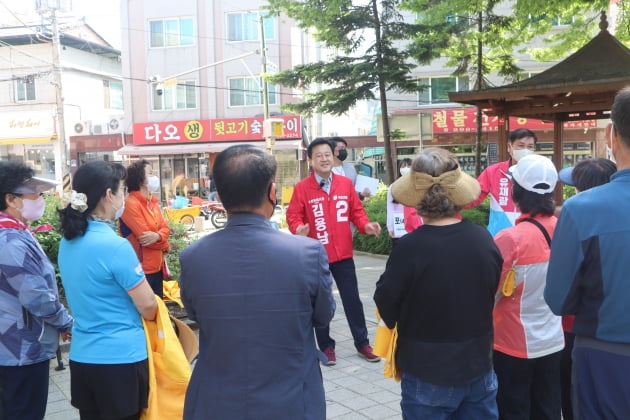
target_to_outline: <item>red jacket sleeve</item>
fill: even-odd
[[[423,220],[419,217],[415,208],[411,207],[404,206],[404,219],[405,229],[407,233],[411,232],[417,228],[423,225]]]
[[[482,203],[489,193],[490,192],[491,184],[488,168],[486,168],[479,176],[477,179],[480,185],[481,190],[480,194],[476,200],[472,203],[463,207],[466,209],[472,208]]]
[[[362,203],[358,193],[354,190],[354,186],[350,184],[352,186],[352,190],[349,194],[350,215],[350,219],[360,233],[365,234],[365,225],[370,222]]]

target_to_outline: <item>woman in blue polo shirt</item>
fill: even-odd
[[[116,220],[124,209],[126,189],[123,183],[126,173],[123,165],[102,161],[93,161],[80,167],[73,178],[73,191],[65,196],[68,205],[61,211],[61,225],[63,236],[59,251],[59,267],[67,299],[75,320],[69,357],[71,374],[71,404],[79,409],[81,419],[139,419],[141,410],[147,406],[148,386],[147,346],[141,317],[150,320],[155,318],[156,300],[134,251],[128,241],[116,234]]]

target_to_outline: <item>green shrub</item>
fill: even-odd
[[[184,225],[178,224],[171,221],[168,221],[170,232],[169,240],[170,248],[166,256],[167,264],[171,273],[172,279],[179,279],[181,272],[179,257],[180,252],[195,240]]]
[[[472,208],[463,210],[461,212],[463,219],[468,221],[479,225],[485,227],[488,225],[489,217],[489,195],[483,202],[476,206]]]
[[[357,231],[354,236],[353,241],[354,249],[356,250],[378,254],[388,255],[391,250],[391,240],[386,225],[386,210],[387,186],[381,183],[379,186],[376,194],[363,202],[367,214],[370,221],[377,222],[381,225],[381,232],[379,236],[367,235],[361,234]]]
[[[44,198],[46,202],[46,206],[44,214],[39,220],[32,222],[31,227],[36,228],[39,226],[47,224],[52,226],[54,230],[38,232],[35,232],[34,235],[40,244],[45,253],[53,264],[57,273],[57,277],[59,280],[59,275],[57,263],[59,247],[62,236],[59,231],[60,221],[58,209],[61,205],[60,198],[53,194],[45,194]]]

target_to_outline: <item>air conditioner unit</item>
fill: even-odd
[[[107,124],[108,132],[111,133],[120,133],[123,131],[122,122],[122,117],[112,117]]]
[[[92,134],[97,135],[108,134],[108,126],[105,122],[105,124],[101,123],[102,124],[92,124]]]
[[[73,132],[78,135],[89,135],[91,134],[90,129],[90,122],[88,121],[77,121],[73,126]]]

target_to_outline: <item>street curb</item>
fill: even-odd
[[[360,255],[365,256],[377,258],[381,259],[386,260],[389,258],[389,255],[377,254],[367,252],[363,251],[354,250],[354,254],[356,255]]]

